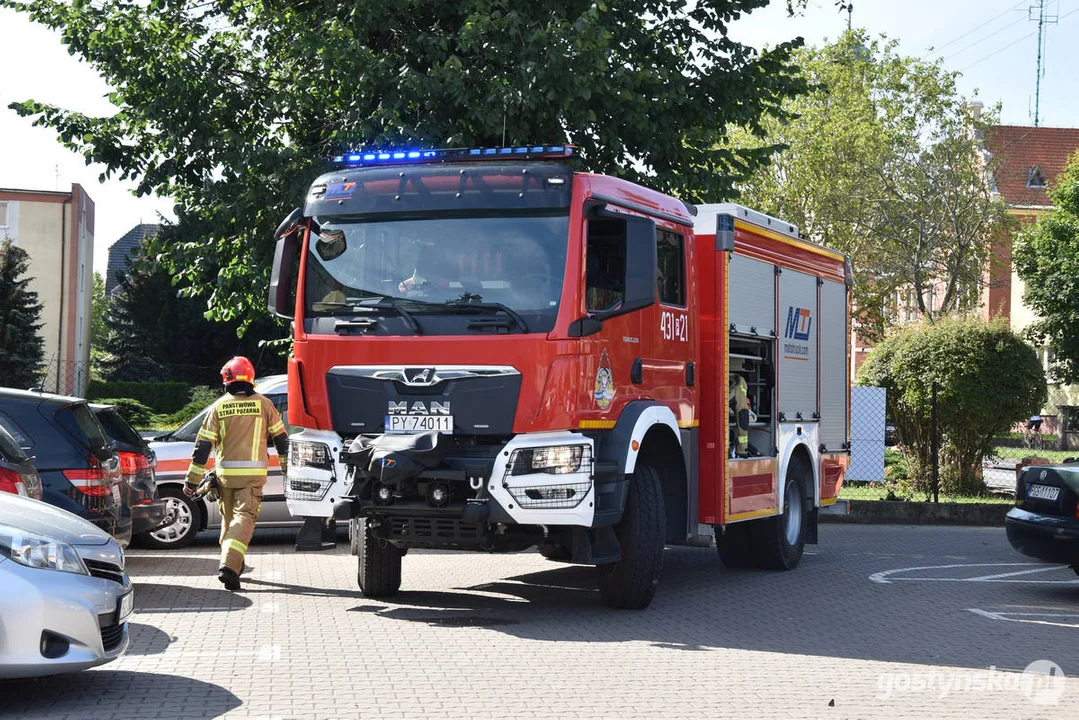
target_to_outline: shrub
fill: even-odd
[[[155,413],[162,414],[173,413],[185,406],[189,401],[191,389],[185,382],[139,382],[117,381],[96,381],[92,380],[87,391],[87,398],[93,400],[100,398],[131,398],[139,401]]]
[[[1035,351],[1001,321],[986,323],[976,318],[946,318],[930,324],[912,324],[900,328],[874,349],[858,372],[858,383],[886,387],[888,415],[895,422],[897,438],[907,459],[907,470],[912,487],[917,491],[930,492],[932,387],[937,384],[937,412],[940,437],[941,492],[952,494],[981,494],[986,488],[979,474],[983,458],[993,451],[993,438],[1039,410],[1047,398],[1046,380]]]
[[[120,398],[105,398],[92,401],[94,402],[107,405],[116,405],[121,415],[132,425],[137,428],[143,428],[147,427],[152,423],[153,417],[152,410],[143,403],[131,398],[122,397]]]

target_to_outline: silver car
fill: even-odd
[[[110,535],[75,515],[42,502],[7,493],[0,493],[0,672],[0,678],[29,677],[77,671],[107,663],[125,653],[129,642],[127,623],[133,609],[134,593],[125,569],[124,550]]]

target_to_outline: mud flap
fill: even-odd
[[[297,536],[295,547],[296,552],[305,552],[327,550],[336,548],[336,521],[332,518],[312,517],[304,517],[304,523]]]
[[[811,512],[808,514],[805,532],[805,544],[818,544],[818,522],[819,508],[813,508]]]

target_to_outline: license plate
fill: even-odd
[[[118,623],[121,624],[127,621],[127,620],[133,612],[134,592],[130,590],[120,598],[118,613]]]
[[[1054,501],[1058,499],[1060,491],[1060,487],[1049,486],[1037,484],[1030,484],[1026,493],[1028,498],[1045,500],[1050,501]]]
[[[438,416],[422,415],[386,415],[385,420],[385,432],[390,433],[416,433],[432,431],[437,431],[448,434],[453,432],[453,416],[443,415]]]
[[[121,494],[119,484],[117,483],[112,485],[111,491],[111,495],[115,502],[119,504],[121,501]]]

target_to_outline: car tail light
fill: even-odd
[[[28,496],[21,474],[5,468],[0,468],[0,492],[6,492],[23,496]]]
[[[124,451],[118,452],[120,463],[120,467],[123,475],[135,475],[140,471],[152,468],[145,456],[139,453]]]
[[[113,476],[110,472],[106,471],[95,457],[91,456],[88,460],[88,467],[63,470],[63,475],[78,490],[85,495],[93,497],[103,497],[110,494]]]

